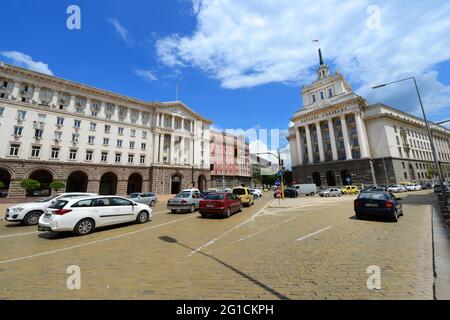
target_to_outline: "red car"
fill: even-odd
[[[228,218],[234,213],[239,212],[243,210],[243,206],[241,201],[238,196],[237,196],[232,193],[211,193],[206,196],[205,200],[201,200],[199,207],[199,212],[204,218],[210,215],[221,215]]]

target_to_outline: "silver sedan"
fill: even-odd
[[[329,188],[320,192],[319,195],[321,197],[340,197],[342,196],[342,192],[337,188]]]
[[[129,199],[137,203],[147,204],[148,205],[152,207],[156,205],[158,201],[157,197],[155,193],[133,193],[129,195],[128,198]]]
[[[167,207],[172,213],[176,213],[179,211],[188,211],[192,213],[196,211],[199,207],[200,201],[204,199],[200,192],[190,191],[183,191],[176,196],[176,197],[169,199],[167,203]]]

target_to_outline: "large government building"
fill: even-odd
[[[412,181],[417,182],[430,180],[427,174],[435,166],[424,120],[382,104],[369,105],[365,99],[355,94],[346,79],[338,72],[331,74],[329,68],[324,64],[320,50],[320,65],[317,71],[317,80],[309,86],[304,86],[302,92],[303,107],[293,116],[288,138],[290,145],[294,183],[315,183],[319,186],[330,186],[356,184],[392,184]],[[432,131],[437,151],[445,176],[449,179],[450,155],[450,131],[444,127],[432,124]]]
[[[27,178],[39,181],[41,190],[34,191],[33,195],[43,195],[49,191],[51,181],[64,181],[66,191],[124,195],[134,192],[155,192],[159,194],[173,194],[192,185],[205,190],[210,179],[210,122],[180,102],[146,102],[51,76],[0,63],[0,180],[9,192],[9,197],[23,197],[26,191],[20,185],[22,180]]]

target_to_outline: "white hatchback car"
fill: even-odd
[[[41,200],[34,202],[20,204],[9,208],[6,211],[5,220],[11,222],[20,222],[26,225],[37,225],[40,217],[45,211],[46,209],[58,200],[62,198],[68,198],[81,197],[94,196],[97,194],[89,193],[64,193],[45,198]]]
[[[125,198],[114,196],[97,196],[93,197],[72,199],[61,199],[48,208],[45,213],[40,217],[38,231],[62,232],[69,231],[81,236],[91,233],[95,228],[130,222],[134,221],[140,224],[146,223],[152,216],[152,210],[149,205],[137,203]]]

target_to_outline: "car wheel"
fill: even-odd
[[[225,218],[230,218],[231,216],[231,211],[229,207],[225,213]]]
[[[239,212],[243,212],[244,208],[242,203],[241,203]]]
[[[313,196],[316,194],[312,193],[309,195],[313,197]]]
[[[90,234],[94,229],[95,225],[94,221],[91,219],[84,219],[77,223],[77,224],[74,229],[74,233],[79,236],[82,236]]]
[[[149,218],[149,216],[148,212],[144,211],[141,211],[138,215],[136,220],[138,224],[143,224],[147,222]]]
[[[329,197],[329,194],[326,194],[325,197]]]
[[[155,201],[151,201],[150,203],[150,207],[154,207],[156,205]]]
[[[28,225],[26,226],[37,225],[39,222],[40,217],[42,214],[41,212],[33,211],[35,212],[31,212],[26,215],[23,221],[23,224]]]
[[[192,213],[196,212],[195,211],[195,205],[191,205],[189,212]]]
[[[393,215],[392,220],[394,222],[398,222],[398,215],[397,210],[395,210]]]
[[[338,197],[342,197],[342,193],[340,193],[339,192]]]

